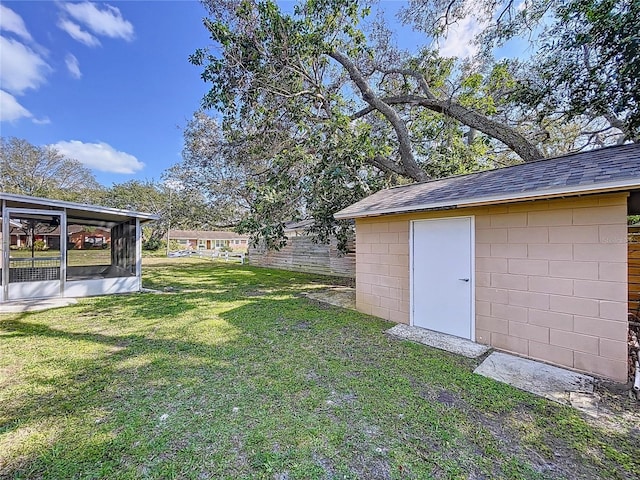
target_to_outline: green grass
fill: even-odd
[[[67,265],[72,266],[107,265],[111,264],[111,249],[103,249],[79,250],[73,249],[67,251]],[[31,250],[11,250],[10,255],[13,258],[31,258]],[[59,256],[60,252],[57,250],[49,250],[45,251],[34,251],[34,257],[44,257]]]
[[[145,265],[145,286],[160,289],[171,287],[179,293],[117,296],[86,299],[74,306],[37,313],[0,316],[0,478],[263,478],[267,479],[386,478],[446,479],[487,478],[532,479],[555,478],[636,478],[640,473],[638,426],[614,428],[581,417],[577,412],[471,373],[477,362],[411,343],[391,340],[382,333],[392,324],[359,313],[317,303],[300,296],[301,292],[320,288],[331,279],[237,265],[186,259],[153,259]]]

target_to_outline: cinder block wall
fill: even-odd
[[[356,220],[356,308],[360,311],[399,323],[409,324],[409,307],[410,303],[409,286],[409,218],[390,217]]]
[[[626,194],[611,194],[556,200],[545,200],[492,207],[357,219],[356,254],[357,309],[399,323],[409,323],[409,226],[411,220],[452,216],[474,215],[476,232],[476,341],[532,358],[626,382],[627,368],[627,255]]]

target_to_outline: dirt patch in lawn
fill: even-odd
[[[316,301],[322,303],[349,309],[355,309],[356,307],[355,289],[353,288],[341,286],[337,286],[311,292],[306,292],[302,294],[305,297]]]

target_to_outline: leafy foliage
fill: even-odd
[[[275,249],[283,244],[285,222],[310,217],[315,220],[309,231],[321,242],[335,234],[344,246],[351,226],[333,220],[333,213],[371,193],[391,185],[470,171],[492,165],[490,151],[491,141],[484,129],[522,146],[521,154],[539,159],[540,153],[518,131],[497,124],[488,117],[498,112],[501,101],[489,95],[509,80],[506,69],[501,70],[503,77],[478,73],[468,77],[461,91],[449,88],[449,79],[454,74],[454,61],[440,58],[435,51],[424,49],[411,56],[395,48],[384,25],[373,26],[368,37],[361,24],[371,13],[364,3],[351,0],[307,1],[296,5],[293,14],[284,14],[273,1],[204,2],[211,16],[204,22],[219,50],[198,50],[189,60],[203,68],[202,78],[212,86],[202,103],[205,108],[215,108],[223,115],[220,124],[199,111],[186,129],[184,162],[176,168],[192,176],[185,182],[198,185],[216,200],[224,190],[239,208],[236,212],[220,203],[229,218],[241,218],[238,228]],[[464,125],[460,118],[471,118],[472,129]]]
[[[574,0],[560,3],[555,13],[555,22],[543,36],[542,46],[535,60],[533,73],[539,77],[533,103],[541,102],[548,111],[566,113],[569,118],[585,115],[590,118],[601,117],[607,120],[610,125],[621,131],[620,141],[640,139],[640,2],[633,0]]]
[[[313,217],[309,231],[321,242],[336,234],[344,246],[350,225],[334,221],[333,213],[377,190],[401,183],[426,180],[618,142],[638,139],[638,2],[634,0],[533,0],[521,3],[511,1],[411,0],[399,16],[406,25],[425,32],[425,43],[408,52],[397,47],[393,33],[376,7],[359,0],[309,0],[297,2],[292,13],[284,13],[273,0],[204,0],[209,16],[204,22],[215,48],[197,50],[189,60],[202,68],[202,79],[211,86],[202,106],[220,112],[220,123],[198,112],[186,131],[185,161],[179,168],[200,179],[194,183],[219,204],[226,217],[272,249],[282,246],[286,221]],[[429,40],[446,38],[455,24],[470,19],[481,29],[477,39],[481,53],[474,59],[443,58]],[[527,34],[532,41],[532,58],[495,61],[490,54],[494,47]]]
[[[183,189],[181,185],[176,183],[166,182],[132,180],[119,184],[115,184],[109,189],[104,201],[105,206],[157,214],[161,219],[146,224],[143,233],[148,249],[159,248],[159,242],[163,241],[169,228],[180,229],[205,229],[210,228],[213,216],[211,207],[203,198],[199,192],[194,192]]]
[[[66,158],[54,148],[36,146],[23,139],[13,137],[7,138],[1,137],[0,142],[0,191],[19,194],[73,201],[84,200],[91,192],[102,190],[92,173],[77,160]]]
[[[522,2],[485,0],[471,3],[465,0],[412,0],[402,11],[402,20],[436,38],[446,38],[455,24],[468,19],[483,27],[476,40],[481,49],[480,62],[491,61],[491,50],[516,38],[530,42],[531,57],[509,62],[512,66],[516,88],[510,98],[513,107],[521,109],[536,121],[529,126],[541,130],[543,142],[559,143],[547,126],[552,123],[566,135],[566,126],[578,127],[580,140],[573,143],[575,149],[637,140],[639,135],[640,112],[639,108],[640,48],[640,3],[634,0],[529,0]]]

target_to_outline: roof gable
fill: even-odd
[[[450,177],[432,181],[396,187],[380,191],[336,213],[335,217],[339,219],[428,210],[498,203],[609,191],[616,191],[640,188],[640,144],[628,144],[583,152],[470,174]]]

